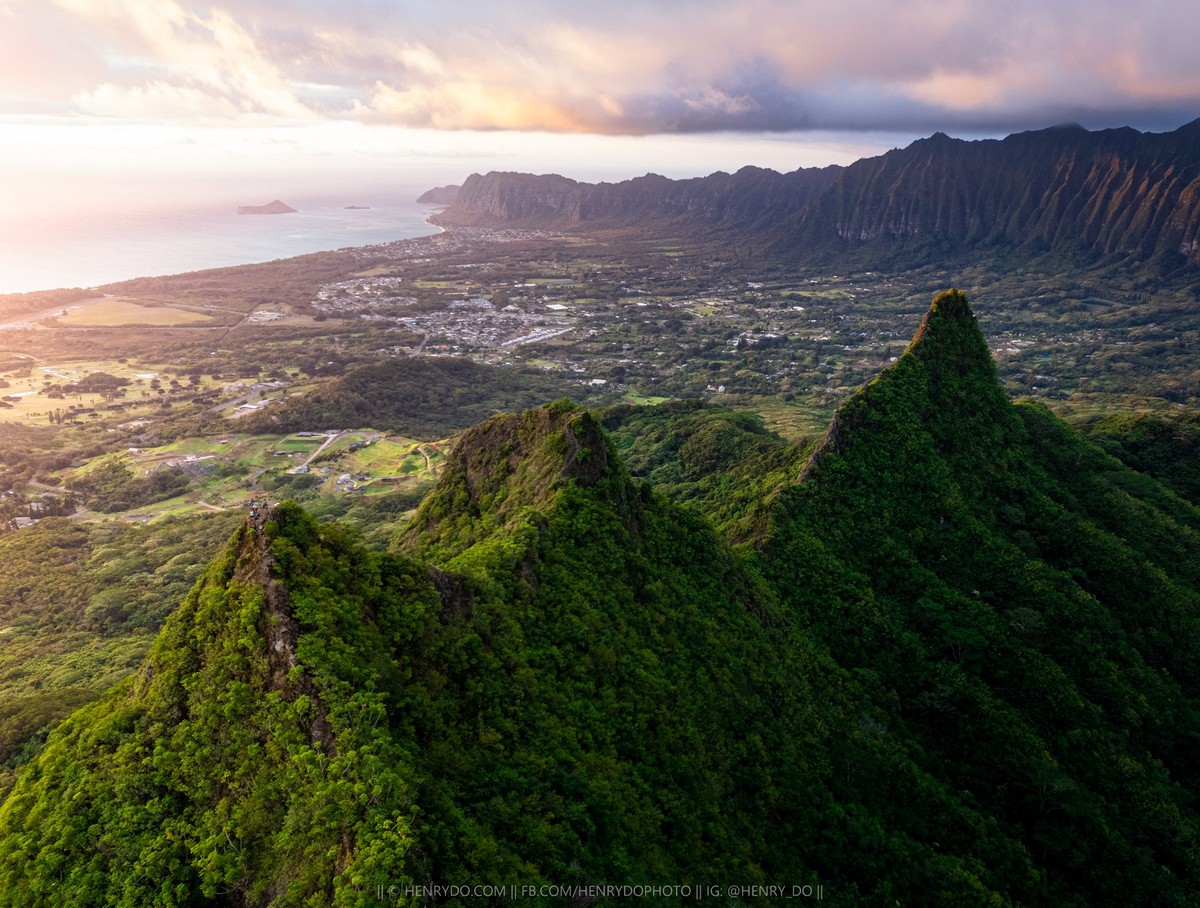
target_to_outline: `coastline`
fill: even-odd
[[[82,220],[66,228],[15,219],[0,228],[0,297],[76,288],[95,289],[133,280],[174,276],[235,267],[266,264],[312,254],[363,248],[443,233],[447,228],[430,220],[445,209],[410,201],[353,209],[331,204],[305,207],[284,219],[246,217],[210,209],[170,210],[130,215],[112,222]]]

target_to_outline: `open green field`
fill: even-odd
[[[112,298],[83,304],[57,319],[60,324],[73,327],[134,325],[175,326],[197,324],[211,321],[210,316],[187,310],[167,307],[147,306],[118,298]]]
[[[783,401],[777,395],[740,401],[735,408],[756,413],[761,416],[766,427],[791,442],[798,443],[819,437],[825,432],[831,414],[794,402]]]
[[[140,392],[149,388],[149,380],[137,377],[142,368],[107,360],[98,360],[55,364],[41,362],[26,374],[11,373],[4,376],[9,386],[0,390],[7,406],[0,409],[0,419],[37,423],[48,423],[47,412],[57,409],[66,410],[72,403],[82,409],[96,409],[103,412],[107,404],[102,394],[95,393],[72,394],[60,399],[49,398],[45,392],[46,385],[78,382],[91,373],[101,372],[130,380],[130,384],[124,389],[126,396],[125,402],[138,402],[141,398]]]
[[[657,405],[662,403],[669,398],[658,396],[646,396],[634,390],[629,390],[626,394],[624,399],[628,402],[637,405]]]
[[[353,465],[355,470],[379,473],[385,473],[406,457],[417,443],[413,440],[396,437],[385,437],[353,452],[345,451],[344,456],[346,462]]]
[[[292,435],[281,440],[274,446],[274,450],[281,452],[294,453],[311,453],[327,440],[325,436],[309,437],[299,437]]]
[[[57,412],[67,419],[74,415],[80,422],[126,422],[145,417],[153,421],[161,417],[163,400],[168,400],[175,406],[190,404],[193,397],[217,391],[229,383],[227,379],[216,379],[197,368],[182,369],[178,366],[134,361],[133,357],[107,358],[46,358],[30,356],[26,367],[0,373],[5,385],[0,387],[0,421],[13,421],[30,425],[50,424],[49,413]],[[98,373],[128,381],[107,397],[100,392],[79,392],[71,388]]]

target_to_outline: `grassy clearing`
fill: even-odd
[[[624,400],[635,405],[657,405],[662,403],[669,398],[658,396],[645,396],[634,390],[629,390],[626,394]]]
[[[386,474],[393,470],[395,465],[410,453],[417,443],[412,440],[393,437],[388,437],[377,441],[355,451],[346,453],[345,459],[355,465],[356,471]]]
[[[325,437],[305,437],[287,436],[275,444],[274,450],[279,452],[296,453],[310,453],[314,451],[325,441]]]
[[[742,400],[736,406],[740,409],[756,413],[761,416],[767,428],[793,443],[798,443],[818,437],[826,430],[831,413],[820,411],[796,402],[783,401],[776,397],[763,397]]]
[[[88,327],[129,325],[174,326],[210,322],[212,317],[196,312],[166,307],[150,307],[120,298],[113,298],[85,304],[79,308],[70,310],[67,315],[58,317],[59,324],[74,327]]]
[[[157,408],[159,394],[150,386],[156,377],[170,394],[200,394],[222,383],[205,378],[197,385],[192,385],[181,375],[173,377],[157,366],[111,359],[39,361],[27,370],[5,372],[3,377],[7,384],[0,392],[6,406],[0,407],[0,419],[47,425],[49,411],[60,410],[66,412],[73,405],[78,409],[93,409],[103,416],[111,418],[113,414],[102,394],[69,392],[63,398],[50,398],[45,392],[46,385],[66,385],[80,381],[90,374],[99,372],[129,380],[130,384],[121,389],[125,395],[115,402],[124,406],[127,420],[139,415],[152,415]],[[182,382],[178,386],[168,387],[171,380]],[[83,422],[94,417],[81,415]]]
[[[275,458],[272,453],[275,449],[275,445],[281,440],[282,436],[240,436],[238,441],[231,445],[226,455],[230,460],[247,466],[251,468],[265,468],[277,465],[283,458]]]
[[[205,437],[201,436],[185,438],[162,446],[150,449],[143,449],[145,454],[152,455],[173,456],[215,454],[223,454],[230,450],[230,445],[237,442],[237,436],[221,435],[223,436]],[[223,445],[218,442],[224,439],[233,439]]]

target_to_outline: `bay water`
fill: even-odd
[[[299,191],[279,199],[297,210],[293,213],[269,215],[236,214],[238,205],[265,205],[274,199],[222,194],[219,198],[168,202],[138,197],[73,208],[59,204],[41,211],[35,204],[19,211],[0,209],[0,294],[71,287],[92,287],[121,280],[267,261],[309,253],[389,242],[439,232],[426,219],[439,208],[415,202],[421,187],[383,188],[352,191]]]

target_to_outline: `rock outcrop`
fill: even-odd
[[[238,215],[254,215],[277,214],[294,213],[298,210],[277,199],[265,205],[238,206],[236,210]]]

